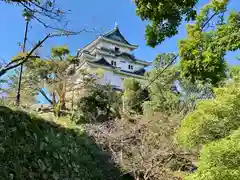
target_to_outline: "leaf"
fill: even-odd
[[[54,180],[58,180],[59,178],[59,176],[57,172],[54,172],[53,174],[53,178]]]

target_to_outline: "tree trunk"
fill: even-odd
[[[60,105],[60,110],[66,110],[66,106],[65,99],[61,99],[59,103]]]
[[[53,108],[54,116],[58,117],[60,113],[59,114],[59,109],[58,105],[56,101],[56,96],[54,90],[52,94],[53,100],[52,99],[53,103]]]

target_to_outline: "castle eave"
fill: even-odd
[[[136,78],[144,79],[144,76],[145,70],[141,69],[137,71],[132,72],[128,71],[121,70],[120,68],[115,67],[111,65],[109,66],[103,65],[103,64],[96,61],[94,62],[87,61],[88,64],[94,67],[96,67],[106,69],[112,71],[116,72],[114,73],[122,74],[127,76],[138,77]]]

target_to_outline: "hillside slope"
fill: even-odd
[[[67,129],[55,123],[43,120],[19,110],[15,110],[5,107],[0,107],[0,180],[7,180],[12,179],[23,180],[27,179],[42,180],[46,179],[47,180],[71,180],[114,180],[121,179],[121,172],[111,163],[110,159],[92,140],[79,130],[75,129]]]

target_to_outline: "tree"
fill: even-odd
[[[123,84],[124,82],[124,92],[123,96],[124,100],[124,107],[127,111],[132,112],[134,112],[138,114],[143,112],[142,106],[145,100],[146,101],[148,98],[148,93],[146,89],[145,91],[142,87],[141,83],[135,79],[131,78],[125,78]]]
[[[188,34],[186,39],[180,42],[180,51],[181,73],[183,76],[189,78],[192,82],[199,81],[197,80],[204,82],[208,81],[215,86],[217,86],[219,82],[223,81],[227,76],[227,64],[224,58],[225,54],[229,51],[234,51],[240,48],[239,39],[240,39],[239,32],[239,18],[240,14],[235,12],[231,12],[227,20],[224,22],[224,14],[227,10],[226,7],[228,3],[228,0],[223,1],[213,1],[208,4],[202,8],[200,12],[196,18],[195,24],[189,25],[188,24],[187,31]],[[218,18],[214,21],[215,16]],[[201,28],[205,25],[205,29]]]
[[[146,36],[147,44],[153,47],[162,42],[168,37],[169,38],[177,34],[178,32],[178,27],[183,19],[187,21],[194,20],[196,16],[196,11],[194,7],[198,2],[198,0],[170,0],[167,1],[163,0],[154,1],[148,0],[134,0],[135,4],[137,8],[136,11],[137,15],[141,17],[142,20],[147,20],[151,22],[146,29]]]
[[[37,102],[36,97],[38,93],[37,89],[33,87],[36,85],[29,86],[31,82],[29,82],[23,81],[21,89],[22,89],[22,94],[21,92],[22,98],[22,105],[27,106],[29,106]],[[6,80],[7,80],[5,91],[7,96],[7,99],[11,102],[15,102],[16,93],[18,89],[18,82],[19,70],[15,70],[15,72],[12,72],[12,74],[8,76],[7,76]],[[23,72],[23,77],[25,77],[28,75],[27,72]]]
[[[200,150],[200,153],[197,171],[194,173],[186,177],[186,180],[201,180],[234,179],[238,180],[240,176],[239,163],[240,156],[239,155],[240,150],[239,143],[240,137],[239,108],[240,86],[238,78],[234,78],[234,81],[228,83],[222,87],[214,89],[215,96],[214,99],[200,101],[197,105],[195,110],[187,115],[182,121],[180,126],[175,136],[179,144],[187,148]]]
[[[186,114],[187,113],[195,108],[196,101],[200,99],[208,99],[213,97],[212,87],[211,83],[207,83],[203,84],[201,82],[197,81],[193,83],[188,79],[180,75],[180,68],[179,64],[174,64],[176,63],[172,60],[176,58],[176,54],[172,53],[165,53],[157,55],[153,64],[153,69],[146,73],[147,84],[146,88],[148,89],[149,95],[149,99],[145,100],[144,105],[144,109],[145,113],[157,112],[161,112],[173,114],[178,113],[182,113]]]
[[[172,58],[173,60],[176,55],[175,53],[161,53],[163,54],[158,54],[155,59],[154,62],[154,68],[158,69],[162,69],[166,67],[166,66],[170,64],[170,66],[171,66],[177,62],[172,62]]]
[[[214,98],[214,96],[213,87],[211,83],[205,82],[204,84],[200,81],[196,81],[193,83],[188,79],[180,77],[178,80],[178,84],[181,98],[181,110],[185,112],[183,113],[186,114],[193,111],[195,109],[196,105],[196,104],[199,100],[210,99]]]
[[[215,89],[215,99],[205,100],[200,101],[197,105],[195,110],[187,115],[181,123],[181,125],[178,131],[176,136],[179,143],[186,147],[198,147],[209,142],[217,140],[225,137],[229,135],[232,131],[237,129],[240,127],[239,118],[239,105],[240,88],[239,83],[231,83],[225,87]]]
[[[6,81],[8,80],[2,79],[0,79],[0,96],[2,96],[5,91],[3,85],[8,82]],[[0,70],[2,66],[2,65],[1,61],[0,64]]]
[[[120,116],[121,99],[121,93],[114,91],[110,85],[100,85],[95,82],[97,81],[92,81],[92,83],[87,82],[89,83],[88,84],[85,88],[84,96],[83,94],[82,97],[78,97],[77,105],[77,109],[76,110],[73,118],[76,123],[92,123],[108,121],[108,120],[113,119]]]
[[[227,137],[218,141],[215,141],[209,144],[205,145],[201,151],[198,165],[199,165],[197,172],[193,174],[186,178],[186,180],[216,180],[220,179],[229,180],[239,180],[240,178],[240,142],[239,144],[240,136],[240,129],[239,129],[234,132],[234,133]]]
[[[6,65],[2,65],[1,69],[0,70],[0,77],[4,75],[8,71],[20,66],[20,65],[25,63],[26,62],[30,59],[35,58],[37,58],[37,56],[33,56],[33,54],[37,48],[38,48],[50,37],[57,36],[60,34],[48,34],[40,41],[27,53],[23,54],[24,55],[18,58],[16,58],[12,60],[8,63]]]
[[[6,81],[2,79],[0,81],[0,94],[2,94],[4,90],[2,87],[2,84],[6,83]]]
[[[229,68],[230,70],[230,78],[232,78],[232,80],[237,81],[239,81],[240,79],[240,66],[233,66]]]
[[[43,89],[45,87],[44,80],[40,78],[39,77],[38,72],[37,74],[35,70],[34,72],[34,65],[31,64],[41,59],[37,59],[37,56],[31,56],[36,58],[30,58],[28,59],[32,62],[27,62],[23,67],[22,77],[21,88],[22,92],[21,93],[23,97],[22,100],[24,105],[27,102],[31,104],[35,103],[36,101],[36,95],[40,94],[44,96],[51,105],[52,103],[51,99],[48,96]],[[19,83],[19,70],[15,69],[5,78],[7,82],[6,85],[6,93],[7,93],[10,100],[12,101],[17,92]],[[25,56],[25,53],[20,53],[18,54],[12,58],[11,62],[15,61]],[[30,63],[32,68],[27,68],[25,65],[29,65]],[[30,101],[27,100],[29,99]]]
[[[176,54],[170,53],[166,53],[162,54],[159,54],[156,58],[154,62],[154,68],[146,74],[147,84],[151,84],[148,87],[149,94],[149,98],[144,104],[144,109],[145,113],[153,112],[157,112],[172,113],[179,111],[180,106],[180,99],[179,92],[176,90],[175,83],[178,78],[179,73],[178,72],[178,66],[173,63],[171,63],[170,67],[166,68],[169,64],[169,63],[175,55]],[[150,83],[154,77],[158,77],[151,83]],[[160,73],[161,71],[161,75],[157,75]]]
[[[28,74],[25,81],[28,85],[30,87],[38,91],[52,104],[55,109],[58,109],[58,112],[66,109],[66,100],[67,86],[69,78],[68,69],[73,59],[67,46],[58,46],[51,49],[51,55],[50,59],[43,60],[39,59],[35,59],[34,61],[25,63],[27,68],[26,71]],[[52,99],[47,96],[42,89],[44,87],[48,89]]]

